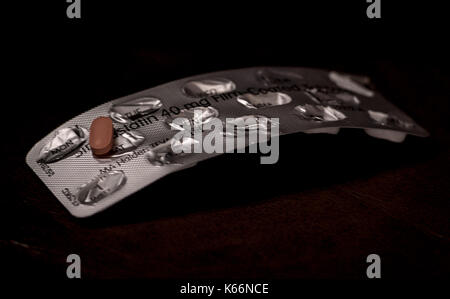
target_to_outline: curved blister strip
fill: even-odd
[[[140,189],[173,172],[193,166],[197,163],[222,153],[243,149],[256,149],[256,143],[274,153],[268,145],[277,144],[278,140],[275,136],[300,132],[337,134],[341,128],[362,128],[371,136],[397,142],[404,141],[406,134],[427,137],[427,132],[398,109],[369,87],[370,81],[366,78],[326,71],[298,68],[259,67],[237,70],[225,71],[185,78],[102,104],[68,121],[37,143],[26,156],[27,163],[58,199],[76,217],[87,217],[107,208]],[[108,115],[114,120],[115,139],[112,150],[104,156],[94,158],[88,145],[89,133],[87,129],[95,118]],[[204,149],[205,144],[215,149],[225,145],[225,151],[215,152]],[[236,142],[236,147],[228,147],[228,141]],[[275,163],[278,159],[274,154],[269,160]],[[85,183],[87,178],[93,178],[89,183]]]

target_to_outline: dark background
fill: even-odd
[[[65,17],[66,2],[22,4],[4,28],[8,41],[3,46],[7,51],[2,60],[13,66],[4,72],[12,82],[13,96],[3,100],[8,104],[6,135],[13,139],[2,147],[8,195],[2,197],[2,275],[15,278],[65,278],[67,255],[75,252],[82,257],[82,278],[227,278],[296,279],[301,278],[366,279],[366,256],[374,252],[382,256],[382,278],[397,279],[413,278],[448,279],[450,274],[449,179],[449,149],[448,122],[450,82],[445,10],[429,1],[395,6],[390,1],[382,0],[382,20],[368,20],[365,15],[366,1],[293,3],[286,1],[245,3],[232,1],[186,3],[169,2],[148,4],[82,1],[82,20],[70,20]],[[429,138],[408,137],[402,145],[371,138],[358,130],[343,130],[338,136],[297,134],[281,138],[279,164],[261,166],[256,155],[224,155],[167,177],[137,193],[104,212],[85,220],[72,217],[25,164],[25,155],[33,144],[66,120],[104,102],[173,80],[205,72],[258,65],[315,67],[369,75],[381,93],[431,133]]]

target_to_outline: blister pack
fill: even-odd
[[[162,177],[224,152],[257,151],[256,144],[264,155],[261,159],[261,163],[275,163],[277,159],[276,147],[272,147],[280,135],[302,132],[336,134],[342,128],[360,128],[373,137],[402,142],[407,134],[425,137],[428,133],[403,112],[387,101],[374,90],[369,78],[323,70],[288,67],[255,67],[204,74],[175,81],[149,89],[102,104],[66,122],[38,142],[27,154],[26,162],[63,205],[76,217],[86,217],[101,211]],[[93,154],[90,144],[90,130],[92,122],[99,117],[107,117],[113,121],[111,144],[106,153]]]

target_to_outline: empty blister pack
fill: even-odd
[[[194,136],[196,132],[203,136],[207,127],[212,128],[210,124],[222,124],[225,129],[219,132],[227,140],[236,140],[254,131],[270,132],[270,137],[299,132],[336,134],[342,128],[362,128],[371,136],[401,143],[407,134],[425,137],[428,133],[404,113],[386,100],[374,90],[368,78],[330,71],[288,67],[254,67],[199,75],[171,82],[102,104],[66,122],[37,143],[27,155],[26,162],[57,198],[74,216],[85,217],[99,212],[169,173],[193,166],[198,162],[219,154],[220,152],[205,151]],[[110,152],[94,156],[89,145],[89,129],[93,121],[100,117],[110,117],[113,121],[113,139]],[[174,138],[184,128],[178,119],[188,121],[192,131],[181,138]],[[234,149],[244,148],[250,144],[237,142]],[[182,149],[198,146],[199,150],[188,153]]]

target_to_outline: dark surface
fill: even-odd
[[[228,47],[204,46],[181,42],[179,47],[170,43],[148,47],[126,46],[110,39],[106,42],[96,42],[96,34],[86,35],[91,29],[88,17],[71,43],[70,38],[47,30],[44,39],[30,37],[27,41],[32,47],[18,49],[20,61],[14,72],[27,86],[16,89],[19,95],[12,100],[15,112],[8,124],[16,138],[14,147],[4,147],[6,189],[13,191],[2,197],[2,273],[14,277],[65,277],[67,254],[78,253],[82,260],[82,276],[86,278],[346,278],[366,279],[366,256],[374,252],[381,256],[383,278],[450,278],[450,191],[448,115],[449,110],[450,78],[445,50],[432,43],[432,49],[424,44],[435,35],[420,35],[412,29],[399,36],[402,27],[389,27],[390,23],[380,23],[382,40],[372,43],[361,37],[358,49],[347,50],[351,39],[330,36],[325,40],[317,36],[303,43],[290,40],[289,47],[280,48],[275,44],[247,44],[247,39],[237,37]],[[25,164],[25,155],[32,145],[62,122],[103,102],[172,80],[204,72],[257,65],[282,65],[326,68],[369,75],[384,96],[403,110],[431,133],[429,138],[408,137],[403,144],[395,144],[372,138],[357,130],[343,130],[338,136],[297,134],[281,138],[279,163],[275,165],[260,165],[257,155],[226,155],[200,163],[197,167],[173,174],[144,189],[102,213],[87,219],[73,218]],[[77,32],[72,24],[64,24],[66,32]],[[43,29],[54,28],[53,19]],[[289,31],[271,40],[282,40]],[[374,30],[368,24],[362,29]],[[93,28],[102,28],[98,21]]]

